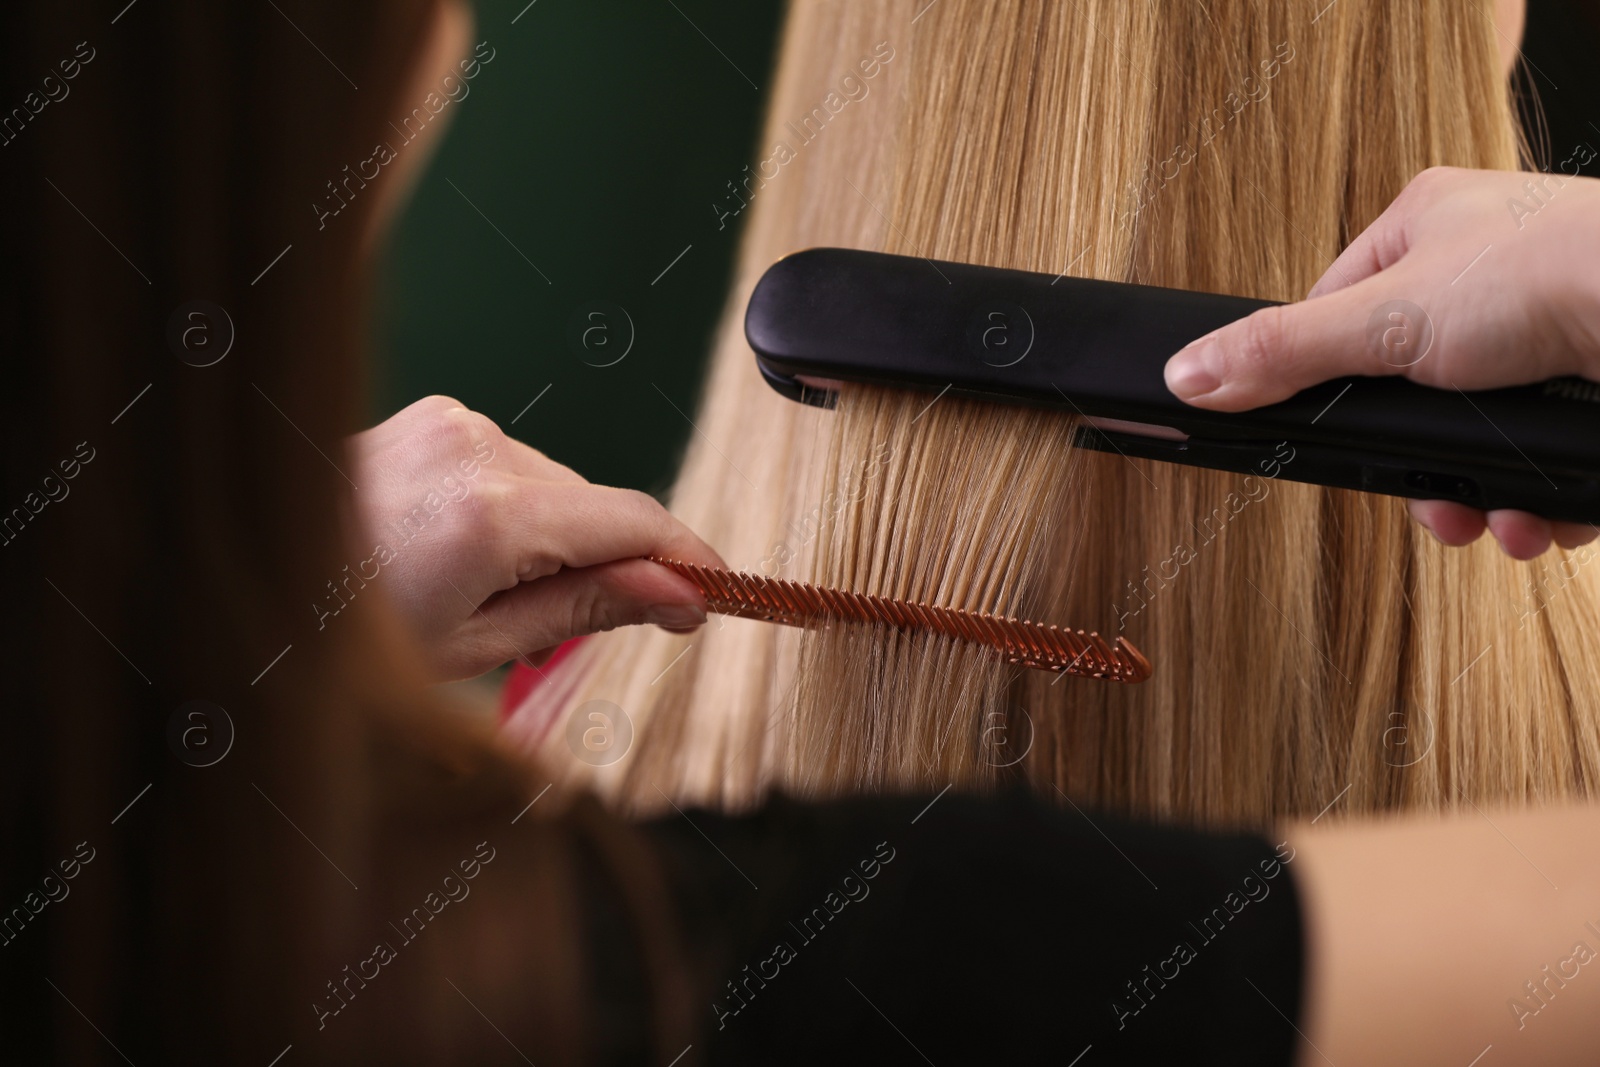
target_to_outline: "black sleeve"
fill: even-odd
[[[1045,805],[1021,794],[986,799],[947,794],[936,797],[873,798],[804,805],[778,797],[753,815],[729,817],[695,810],[646,825],[666,861],[705,1012],[701,1061],[715,1064],[851,1062],[933,1064],[1048,1060],[1068,1067],[1123,1063],[1288,1064],[1292,1058],[1301,1003],[1303,938],[1290,849],[1255,836],[1210,834],[1158,827]]]

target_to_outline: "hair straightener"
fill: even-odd
[[[744,325],[762,375],[781,394],[806,403],[832,407],[838,382],[857,382],[1061,409],[1086,417],[1078,442],[1090,448],[1136,457],[1412,498],[1450,500],[1484,509],[1514,508],[1559,520],[1600,524],[1600,385],[1576,379],[1485,391],[1431,388],[1398,377],[1346,378],[1318,385],[1279,403],[1244,413],[1219,413],[1187,406],[1169,392],[1162,377],[1165,361],[1185,344],[1273,302],[1230,296],[994,268],[861,251],[821,248],[792,254],[770,267],[753,290]]]

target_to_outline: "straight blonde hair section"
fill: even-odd
[[[858,627],[811,632],[717,617],[694,636],[635,629],[594,638],[531,699],[561,708],[539,755],[631,810],[692,802],[742,807],[773,786],[801,794],[988,786],[1019,777],[1049,797],[1205,825],[1588,794],[1600,768],[1600,591],[1587,549],[1517,564],[1488,543],[1448,550],[1409,522],[1400,501],[1291,483],[1292,447],[1251,477],[1197,470],[1072,449],[1075,416],[851,387],[831,413],[783,401],[760,380],[741,332],[743,306],[762,269],[791,251],[825,244],[1286,300],[1300,298],[1345,245],[1420,171],[1438,165],[1515,169],[1520,146],[1498,61],[1490,0],[1160,2],[1008,0],[795,0],[789,14],[761,157],[790,148],[778,172],[752,167],[748,226],[692,444],[672,497],[674,511],[742,569],[1125,634],[1155,662],[1154,678],[1132,687],[1018,670],[955,642]],[[571,758],[564,717],[592,699],[615,703],[634,725],[632,751],[605,768]],[[832,113],[828,96],[876,50],[881,60],[867,94]],[[795,126],[816,107],[832,114],[816,137],[801,144]]]

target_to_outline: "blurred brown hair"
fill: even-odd
[[[24,106],[0,149],[6,283],[0,293],[0,335],[5,347],[3,514],[22,506],[1,547],[7,735],[0,761],[0,917],[23,905],[0,952],[7,1051],[46,1058],[267,1063],[292,1043],[294,1060],[569,1061],[592,1047],[578,895],[596,879],[621,885],[607,907],[645,946],[638,982],[673,997],[650,868],[628,834],[583,804],[559,823],[539,820],[554,798],[512,825],[538,787],[533,772],[494,754],[483,729],[419,696],[396,630],[373,595],[321,633],[309,605],[349,559],[339,532],[339,501],[351,491],[339,443],[364,417],[362,368],[370,194],[358,186],[347,211],[321,221],[312,205],[389,134],[438,9],[436,0],[281,0],[259,6],[140,0],[117,13],[104,4],[12,4],[0,18],[0,107]],[[225,757],[203,768],[181,760],[169,726],[179,706],[198,698],[222,706],[237,733]],[[200,299],[223,309],[237,336],[221,362],[197,368],[168,339],[178,308]],[[481,849],[492,852],[460,904],[443,909],[412,946],[392,927]],[[60,900],[29,909],[41,882],[83,842],[92,853]],[[661,1001],[649,1042],[682,1049],[681,1007]],[[346,975],[384,939],[400,950],[375,980],[346,984]],[[212,314],[213,344],[222,345],[225,318]],[[323,1019],[314,1002],[350,1005]]]

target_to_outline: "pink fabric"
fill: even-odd
[[[502,723],[509,719],[543,679],[539,673],[520,661],[515,664],[504,685],[500,698],[500,715]],[[548,676],[586,637],[581,636],[565,642],[558,647],[551,657],[539,670]]]
[[[505,682],[500,698],[501,729],[509,741],[530,754],[539,748],[569,701],[576,679],[568,676],[571,672],[559,670],[560,666],[585,639],[580,637],[563,643],[545,664],[536,670],[518,662]]]

